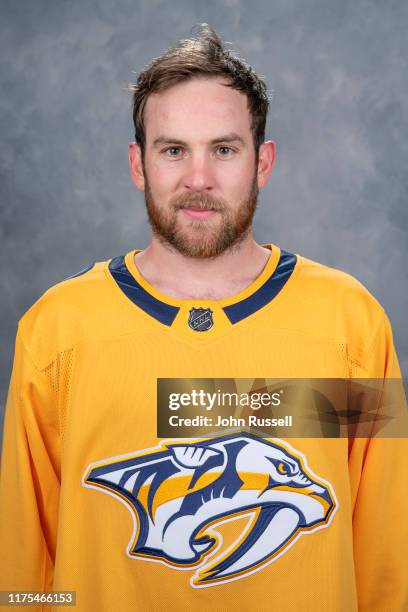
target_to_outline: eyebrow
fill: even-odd
[[[214,139],[210,141],[210,144],[213,145],[223,142],[238,142],[245,146],[245,143],[242,137],[235,133],[230,133],[223,136]],[[166,136],[159,136],[154,140],[153,144],[153,148],[156,148],[161,145],[166,144],[173,144],[185,146],[189,144],[182,140],[178,139],[173,139]]]

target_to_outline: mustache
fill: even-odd
[[[178,198],[173,204],[174,209],[177,210],[194,207],[195,208],[203,210],[212,210],[221,211],[225,209],[225,205],[218,200],[212,198],[207,195],[201,195],[203,196],[193,197],[189,196],[189,197]]]

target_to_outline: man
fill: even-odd
[[[408,492],[407,443],[405,439],[265,437],[246,431],[218,431],[217,435],[157,436],[157,409],[161,380],[172,380],[182,391],[193,380],[288,378],[400,378],[388,317],[375,299],[351,276],[288,252],[273,244],[258,245],[251,230],[259,190],[268,183],[275,160],[275,144],[263,139],[268,103],[265,84],[246,64],[226,51],[215,32],[204,25],[196,38],[183,41],[147,66],[133,87],[136,142],[129,145],[130,171],[135,186],[144,192],[153,235],[149,246],[99,263],[49,289],[20,319],[5,424],[1,487],[1,589],[9,591],[75,590],[77,610],[221,610],[398,611],[408,610],[407,531]]]

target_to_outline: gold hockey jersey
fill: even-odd
[[[160,293],[141,276],[134,261],[136,251],[102,262],[52,287],[20,318],[5,418],[0,487],[0,591],[75,591],[77,612],[200,610],[339,612],[402,612],[408,610],[408,439],[385,439],[261,438],[243,431],[205,438],[158,439],[156,425],[157,378],[384,378],[401,376],[387,315],[370,293],[354,277],[268,244],[271,255],[260,276],[244,291],[222,300],[177,300]]]

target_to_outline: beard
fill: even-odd
[[[153,197],[147,176],[145,171],[145,198],[149,222],[153,232],[164,246],[174,248],[182,255],[193,258],[208,258],[215,257],[228,250],[238,246],[250,232],[254,215],[256,210],[259,192],[256,172],[253,178],[247,195],[240,202],[237,208],[232,209],[222,200],[213,198],[209,193],[188,193],[171,200],[165,209],[157,205]],[[180,209],[193,207],[205,210],[216,210],[216,214],[205,220],[187,219],[180,219]]]

